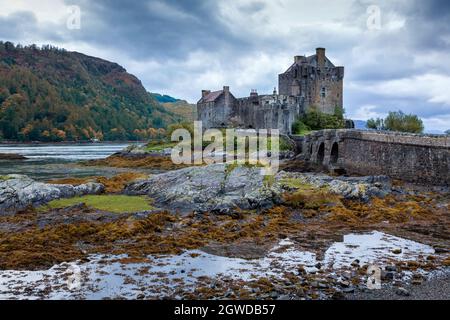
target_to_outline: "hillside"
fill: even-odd
[[[187,101],[183,100],[178,100],[178,101],[170,103],[169,102],[165,103],[162,104],[165,109],[169,112],[175,114],[180,117],[181,117],[183,121],[187,121],[191,122],[197,119],[196,118],[197,112],[196,114],[197,109],[195,104],[189,104]]]
[[[97,58],[48,46],[42,48],[15,46],[11,43],[0,42],[0,134],[2,139],[28,141],[66,141],[88,140],[94,138],[106,140],[145,139],[150,137],[172,122],[179,121],[179,117],[166,109],[148,93],[136,77],[128,73],[120,65]]]

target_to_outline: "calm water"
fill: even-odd
[[[0,153],[11,153],[20,154],[28,158],[27,160],[15,161],[0,161],[0,175],[11,174],[24,174],[39,180],[68,177],[79,177],[97,175],[111,176],[122,170],[110,168],[95,168],[80,166],[76,163],[82,160],[102,159],[124,148],[129,144],[119,143],[97,143],[95,144],[69,144],[65,145],[59,144],[44,144],[40,145],[20,144],[0,144]]]

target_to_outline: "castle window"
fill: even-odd
[[[294,78],[297,78],[298,76],[298,71],[296,68],[294,71]]]
[[[324,86],[321,90],[321,97],[324,98],[326,97],[326,89]]]

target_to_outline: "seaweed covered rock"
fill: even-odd
[[[280,199],[281,190],[278,186],[267,183],[267,178],[261,174],[261,168],[255,167],[220,164],[206,166],[186,168],[149,177],[149,179],[129,184],[126,188],[126,193],[136,195],[148,195],[161,204],[180,211],[198,211],[202,212],[209,211],[220,213],[226,213],[233,208],[248,209],[253,209],[270,207]]]
[[[10,175],[6,176],[2,176],[0,180],[0,214],[13,213],[32,205],[34,206],[44,204],[52,200],[90,194],[97,194],[104,191],[104,185],[97,183],[87,183],[76,186],[70,185],[65,185],[49,184],[35,181],[27,176],[21,175]]]
[[[292,173],[280,172],[277,178],[281,181],[297,181],[297,183],[310,185],[316,188],[327,188],[328,191],[334,194],[339,195],[346,199],[360,200],[365,202],[374,197],[384,197],[392,191],[392,183],[390,178],[386,176],[347,177],[333,177],[325,174],[309,173]]]

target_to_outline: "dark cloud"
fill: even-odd
[[[70,4],[75,4],[80,6],[83,13],[82,26],[83,32],[79,34],[77,39],[126,51],[132,58],[144,59],[150,56],[155,59],[183,58],[188,53],[198,49],[210,51],[215,51],[232,46],[239,46],[245,49],[245,43],[232,36],[227,28],[220,20],[218,16],[217,2],[213,1],[188,0],[182,1],[171,0],[149,1],[134,1],[106,0],[102,1],[80,0],[74,1],[70,0]]]
[[[193,101],[197,99],[199,90],[203,88],[215,89],[228,83],[236,95],[247,94],[252,87],[270,91],[276,83],[278,74],[288,67],[293,56],[299,54],[312,54],[315,47],[325,46],[330,58],[346,67],[345,107],[350,115],[360,114],[368,106],[377,106],[375,112],[380,114],[399,109],[425,117],[444,116],[450,120],[450,98],[439,91],[442,85],[438,83],[433,86],[413,79],[428,74],[450,77],[450,0],[421,0],[401,1],[379,0],[348,0],[346,12],[342,13],[339,6],[313,6],[322,0],[312,1],[299,5],[297,1],[277,0],[275,8],[273,1],[263,0],[226,2],[226,0],[132,0],[64,0],[67,5],[79,5],[82,12],[82,29],[76,32],[68,30],[61,24],[39,22],[32,12],[16,12],[8,16],[0,16],[0,36],[3,40],[55,42],[62,46],[70,43],[72,48],[78,45],[96,49],[101,53],[110,53],[106,57],[123,65],[138,76],[151,92],[156,90]],[[366,26],[368,5],[378,5],[381,11],[381,30],[369,31]],[[233,6],[238,14],[224,12],[224,4]],[[387,85],[393,81],[400,81],[392,92]],[[409,95],[408,86],[415,86]],[[372,88],[384,88],[378,92]]]

